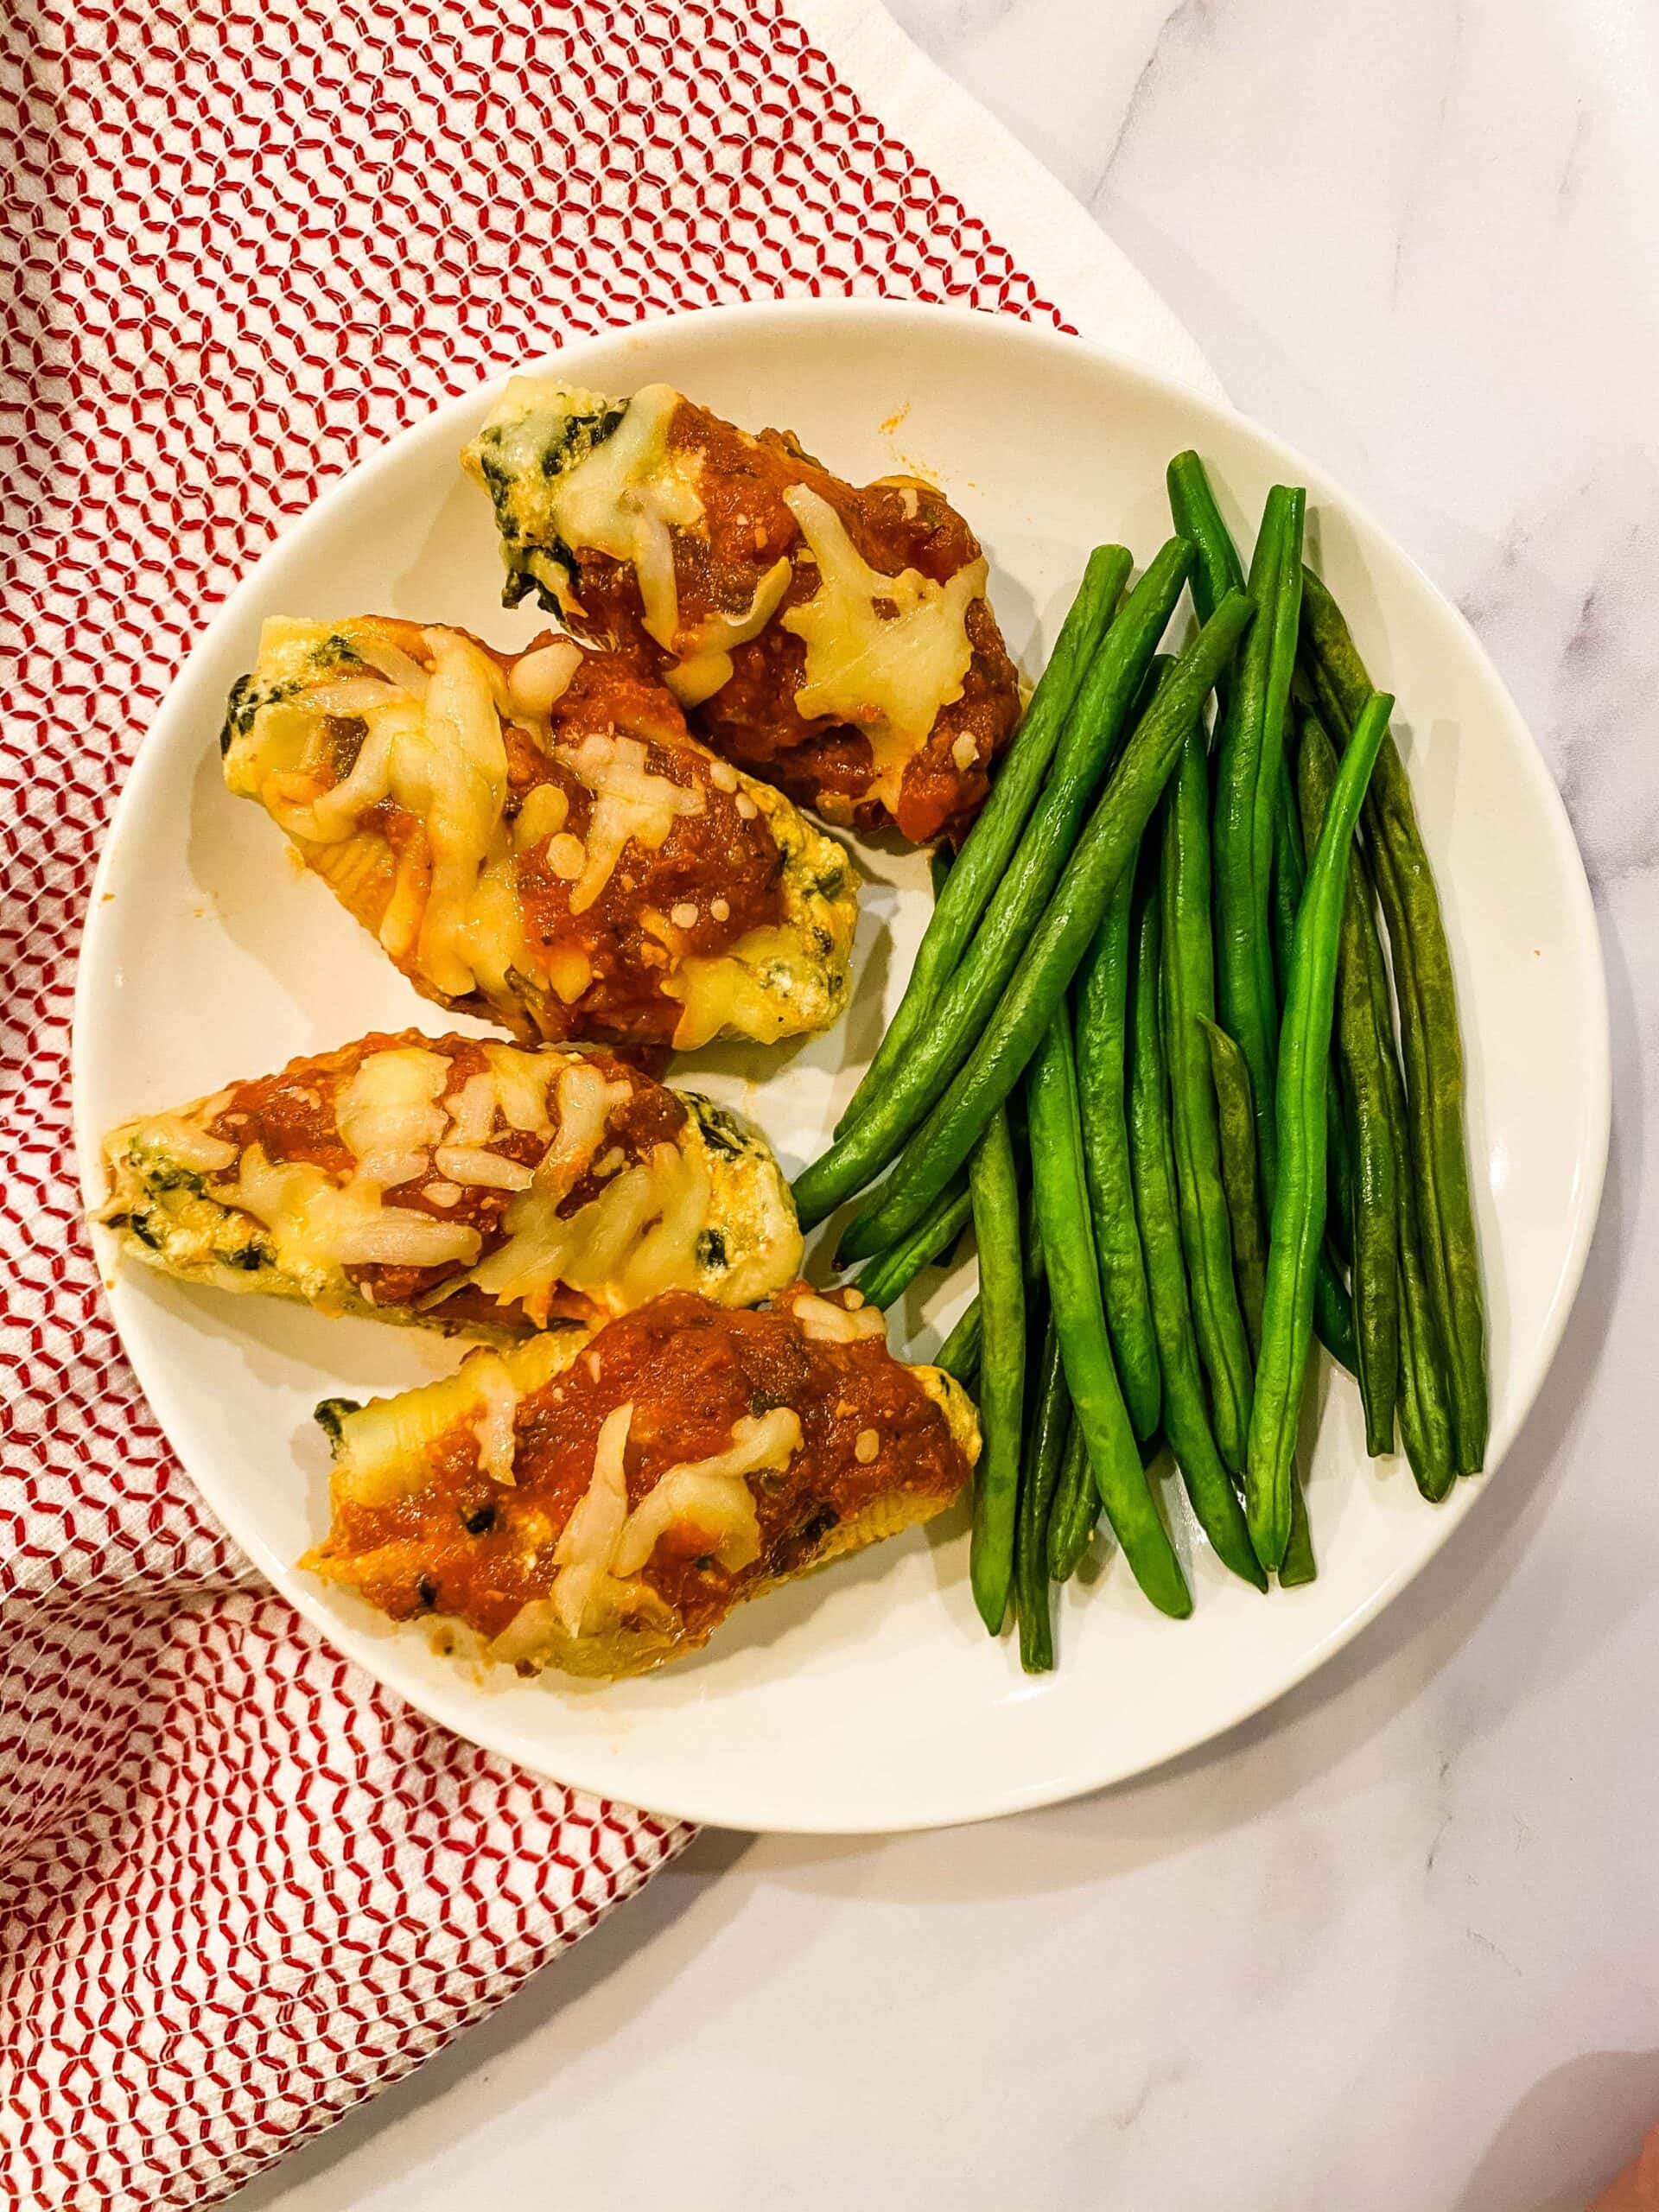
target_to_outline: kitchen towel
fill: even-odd
[[[87,1247],[70,1152],[69,1044],[76,945],[99,846],[137,741],[201,624],[275,534],[364,453],[444,398],[572,335],[712,302],[838,293],[950,301],[1085,332],[1214,390],[1193,344],[1074,202],[866,0],[15,0],[3,25],[10,169],[0,224],[3,563],[4,1122],[0,1655],[0,2193],[35,2212],[206,2207],[428,2055],[635,1890],[689,1840],[688,1828],[536,1779],[436,1730],[335,1656],[256,1578],[185,1484],[120,1356]]]

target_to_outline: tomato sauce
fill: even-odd
[[[896,825],[913,842],[948,836],[959,844],[988,793],[991,762],[1011,734],[1020,711],[1016,675],[988,605],[976,601],[967,618],[973,657],[960,698],[944,707],[906,768],[894,809],[866,796],[875,772],[872,747],[862,732],[826,716],[803,718],[792,704],[804,677],[806,646],[774,616],[755,639],[733,649],[731,678],[690,714],[695,728],[715,751],[836,823],[865,830]],[[807,485],[835,507],[862,559],[885,575],[911,569],[941,584],[979,556],[981,549],[966,523],[936,488],[917,480],[854,487],[829,474],[788,434],[766,429],[755,439],[683,401],[671,423],[670,445],[701,456],[702,527],[673,532],[680,626],[688,628],[714,613],[742,613],[770,567],[799,544],[799,528],[781,495],[789,486]],[[577,548],[580,599],[589,635],[626,652],[639,669],[658,677],[672,658],[645,632],[638,582],[631,565]],[[779,612],[813,597],[819,585],[815,567],[798,565]]]
[[[702,794],[701,811],[677,818],[659,849],[631,840],[597,898],[579,914],[570,912],[572,885],[550,867],[548,838],[520,854],[517,883],[531,948],[573,949],[587,962],[592,978],[561,1026],[557,1006],[549,1005],[543,1033],[669,1039],[683,1010],[661,987],[682,957],[718,957],[753,928],[778,923],[783,913],[781,856],[766,819],[713,781],[713,764],[690,744],[683,719],[671,695],[613,654],[588,654],[553,710],[554,746],[573,751],[589,735],[626,737],[645,744],[646,772]],[[537,784],[552,785],[563,793],[568,808],[563,833],[586,842],[594,811],[593,795],[558,753],[546,755],[527,730],[511,725],[507,731],[512,818]]]
[[[503,723],[510,785],[505,811],[509,831],[537,785],[555,787],[566,801],[563,828],[518,851],[513,874],[529,972],[517,976],[522,1014],[479,991],[457,998],[437,993],[416,970],[410,980],[441,1003],[513,1027],[523,1042],[597,1041],[664,1053],[684,1009],[662,987],[684,957],[718,957],[751,930],[783,919],[783,861],[767,822],[747,797],[715,781],[718,766],[693,741],[673,696],[619,654],[588,652],[550,715],[550,745],[522,722]],[[677,817],[659,849],[631,838],[597,896],[577,914],[569,906],[574,880],[550,865],[549,846],[558,835],[585,843],[594,816],[594,798],[569,759],[588,737],[631,739],[645,745],[646,772],[702,794],[700,810]],[[429,882],[430,863],[423,823],[388,798],[366,810],[362,820],[379,830],[403,871]],[[328,789],[349,777],[367,729],[360,719],[327,717],[327,753],[318,766],[319,788]],[[418,625],[385,618],[378,625],[388,642],[429,670],[433,658]],[[515,658],[471,639],[510,681]],[[554,640],[548,632],[524,650],[532,653]]]
[[[451,1068],[438,1104],[450,1103],[488,1063],[482,1042],[454,1036],[438,1039],[410,1031],[372,1035],[330,1053],[294,1060],[281,1073],[232,1085],[208,1133],[243,1151],[257,1143],[272,1163],[312,1163],[343,1185],[355,1173],[357,1160],[340,1134],[336,1113],[340,1093],[365,1060],[378,1052],[416,1047],[442,1055]],[[582,1056],[612,1082],[629,1084],[628,1100],[612,1109],[596,1160],[616,1150],[630,1166],[647,1158],[656,1144],[675,1141],[687,1122],[687,1109],[677,1095],[607,1052],[590,1052]],[[510,1192],[444,1182],[435,1164],[429,1174],[386,1192],[387,1204],[478,1230],[480,1260],[504,1242]],[[461,1262],[423,1268],[373,1264],[347,1266],[346,1275],[380,1309],[415,1306],[445,1282],[467,1271]],[[512,1327],[519,1316],[484,1293],[462,1290],[443,1303],[443,1318],[450,1323]],[[548,1148],[545,1136],[501,1126],[486,1139],[488,1150],[534,1170]],[[599,1196],[606,1180],[589,1171],[575,1184],[556,1211],[567,1217]],[[557,1122],[557,1084],[549,1084],[549,1117]],[[456,1196],[445,1204],[429,1195],[431,1185]],[[234,1166],[218,1179],[232,1185],[238,1171]]]
[[[798,1414],[803,1438],[785,1470],[747,1478],[760,1529],[760,1557],[733,1574],[721,1567],[694,1529],[669,1528],[637,1578],[679,1618],[676,1641],[698,1644],[757,1585],[803,1570],[832,1543],[836,1530],[881,1499],[949,1500],[969,1476],[968,1461],[938,1407],[878,1337],[840,1345],[809,1338],[790,1309],[799,1284],[766,1310],[730,1311],[677,1291],[607,1325],[566,1373],[521,1401],[515,1421],[514,1484],[501,1486],[480,1470],[476,1434],[460,1426],[427,1447],[419,1486],[390,1506],[367,1507],[339,1499],[326,1553],[335,1565],[352,1559],[362,1592],[396,1619],[433,1610],[461,1618],[486,1638],[501,1633],[525,1602],[549,1595],[559,1535],[589,1484],[601,1423],[620,1404],[632,1405],[624,1470],[632,1509],[670,1468],[726,1451],[737,1420],[786,1406]]]

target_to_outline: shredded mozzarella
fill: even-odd
[[[806,1337],[816,1341],[843,1344],[885,1335],[885,1320],[880,1310],[870,1306],[852,1313],[836,1303],[810,1294],[794,1299],[790,1309]]]
[[[545,839],[550,840],[563,831],[569,815],[569,799],[563,790],[554,783],[534,785],[525,795],[513,824],[514,848],[522,853]]]
[[[509,704],[537,718],[546,718],[572,682],[583,658],[582,649],[573,640],[558,639],[523,655],[513,664],[508,680]]]
[[[569,899],[572,913],[582,912],[594,902],[607,884],[626,845],[632,840],[646,849],[658,850],[667,839],[677,819],[702,813],[707,804],[700,786],[683,786],[649,771],[647,747],[639,740],[594,734],[575,747],[558,747],[557,754],[594,796],[582,865]]]
[[[569,1517],[555,1548],[554,1560],[559,1570],[550,1599],[554,1615],[566,1635],[581,1636],[590,1603],[609,1575],[610,1565],[628,1514],[624,1458],[633,1409],[632,1402],[615,1408],[601,1424],[588,1486]]]
[[[539,1135],[551,1135],[549,1109],[549,1085],[570,1065],[566,1054],[531,1052],[488,1041],[481,1046],[493,1084],[498,1108],[503,1119],[512,1128]]]
[[[795,697],[796,710],[804,719],[826,715],[861,728],[871,745],[876,773],[868,794],[895,805],[905,766],[931,729],[941,709],[961,696],[974,653],[966,626],[967,610],[985,591],[988,566],[982,557],[968,564],[942,586],[909,569],[893,577],[873,569],[858,552],[839,513],[822,495],[804,486],[790,486],[781,493],[820,569],[820,588],[812,599],[786,610],[779,619],[806,646],[804,680]]]
[[[507,1486],[514,1485],[515,1418],[520,1395],[506,1364],[498,1354],[487,1351],[473,1357],[467,1364],[467,1376],[478,1393],[480,1407],[472,1426],[478,1439],[480,1470],[493,1481]]]
[[[429,680],[429,673],[411,657],[385,639],[365,624],[348,623],[341,626],[341,632],[359,658],[398,690],[418,702],[425,701]]]
[[[556,943],[546,949],[543,963],[550,986],[563,1004],[572,1005],[581,999],[593,981],[594,970],[590,961],[579,947]]]
[[[458,1146],[439,1146],[433,1160],[441,1175],[463,1187],[482,1187],[518,1192],[529,1187],[534,1178],[531,1167],[485,1148]]]
[[[162,1114],[147,1118],[132,1131],[132,1144],[141,1151],[156,1153],[190,1173],[212,1173],[224,1171],[234,1164],[238,1156],[236,1146],[214,1137],[195,1122],[178,1114]],[[202,1121],[213,1118],[209,1103],[200,1110]]]
[[[384,1205],[378,1186],[356,1177],[343,1188],[322,1169],[308,1162],[272,1163],[257,1143],[243,1154],[238,1183],[223,1194],[228,1201],[258,1221],[270,1232],[279,1266],[294,1274],[375,1264],[423,1268],[477,1259],[480,1242],[477,1230],[462,1224],[443,1222],[411,1209]]]
[[[421,632],[429,674],[367,619],[339,628],[273,620],[262,633],[259,677],[272,687],[249,733],[232,742],[226,770],[232,787],[257,797],[346,902],[367,918],[386,950],[445,997],[467,997],[477,987],[500,991],[524,950],[524,929],[513,882],[513,845],[505,828],[506,764],[500,717],[509,696],[499,666],[461,633],[436,628]],[[324,788],[324,715],[349,713],[363,732],[344,778]],[[340,672],[329,640],[338,636],[381,680]],[[387,800],[404,817],[395,844],[380,822],[360,827]]]
[[[438,1102],[448,1083],[451,1065],[442,1055],[418,1047],[389,1049],[366,1056],[340,1089],[335,1105],[335,1120],[340,1136],[357,1160],[359,1177],[382,1191],[425,1176],[429,1164],[429,1151],[443,1135],[448,1118]]]
[[[682,657],[664,671],[664,681],[682,706],[689,709],[707,700],[724,686],[733,675],[732,651],[758,636],[771,619],[787,590],[794,572],[789,559],[784,556],[758,582],[748,608],[740,615],[712,613],[682,636]]]
[[[698,488],[699,457],[670,451],[669,435],[673,417],[682,403],[679,393],[661,384],[645,386],[631,397],[618,426],[555,484],[550,502],[553,531],[568,546],[600,552],[632,566],[639,583],[645,631],[669,653],[677,652],[678,611],[671,528],[690,530],[703,523],[703,508]],[[555,404],[567,404],[562,391]]]
[[[648,1158],[612,1176],[598,1196],[568,1216],[557,1211],[557,1199],[538,1181],[510,1202],[505,1219],[508,1237],[474,1271],[473,1281],[499,1300],[520,1302],[533,1322],[545,1322],[556,1286],[565,1285],[615,1312],[631,1310],[670,1289],[698,1287],[697,1243],[707,1217],[713,1184],[702,1158],[665,1141],[656,1146]]]
[[[760,1523],[745,1477],[762,1471],[785,1468],[803,1441],[798,1417],[790,1408],[778,1408],[759,1416],[741,1416],[732,1429],[732,1442],[725,1452],[669,1468],[629,1516],[612,1562],[614,1573],[632,1574],[645,1564],[660,1537],[673,1525],[690,1524],[728,1573],[736,1573],[760,1556]]]
[[[496,1087],[489,1072],[481,1071],[469,1077],[456,1095],[448,1102],[448,1142],[467,1147],[484,1143],[493,1129],[497,1109]]]
[[[507,786],[505,752],[493,690],[495,672],[480,652],[456,632],[434,629],[423,633],[435,663],[426,702],[424,742],[407,771],[411,810],[422,820],[431,851],[431,881],[416,952],[423,973],[448,996],[465,996],[478,982],[470,924],[473,899],[502,819]]]

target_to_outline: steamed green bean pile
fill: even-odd
[[[1021,1662],[1033,1673],[1055,1664],[1054,1586],[1114,1556],[1162,1614],[1192,1611],[1192,1555],[1202,1549],[1260,1592],[1313,1579],[1315,1528],[1298,1462],[1316,1338],[1357,1378],[1370,1455],[1404,1451],[1420,1491],[1433,1502],[1483,1465],[1488,1424],[1485,1327],[1464,1131],[1463,1064],[1449,948],[1402,758],[1339,607],[1308,563],[1302,489],[1271,489],[1248,562],[1242,560],[1198,454],[1181,454],[1166,472],[1173,532],[1135,582],[1125,548],[1098,548],[984,810],[952,865],[935,867],[936,906],[899,1007],[829,1148],[795,1185],[804,1228],[849,1205],[836,1252],[871,1303],[890,1305],[972,1224],[980,1289],[938,1356],[979,1398],[984,1442],[976,1477],[969,1580],[988,1631],[1017,1626]],[[1185,592],[1196,619],[1173,649],[1166,637]],[[1178,1476],[1192,1515],[1172,1517],[1166,1468]]]

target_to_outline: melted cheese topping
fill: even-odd
[[[159,1192],[175,1188],[178,1166],[214,1179],[188,1202],[219,1208],[219,1228],[197,1221],[188,1232],[203,1249],[166,1249],[142,1239],[144,1255],[187,1277],[208,1268],[229,1288],[280,1288],[330,1310],[372,1297],[372,1285],[342,1281],[346,1270],[378,1265],[454,1270],[416,1300],[414,1313],[432,1315],[461,1289],[476,1288],[539,1327],[548,1325],[561,1293],[575,1293],[602,1313],[625,1313],[672,1288],[690,1288],[731,1305],[762,1298],[798,1273],[802,1241],[780,1173],[766,1148],[708,1102],[685,1093],[681,1128],[631,1165],[614,1122],[634,1095],[632,1083],[570,1052],[532,1052],[493,1043],[481,1046],[487,1065],[445,1097],[454,1061],[422,1046],[393,1046],[365,1055],[339,1088],[333,1119],[353,1160],[348,1175],[306,1160],[274,1161],[257,1142],[241,1151],[204,1130],[232,1094],[116,1130],[108,1141],[114,1188],[104,1212],[125,1225],[153,1175]],[[470,1189],[506,1192],[499,1244],[486,1256],[480,1230],[386,1194],[415,1190],[430,1207],[455,1208]],[[236,1210],[266,1230],[271,1248],[257,1278],[216,1265],[247,1241],[233,1226]],[[493,1147],[506,1130],[531,1134],[541,1149],[533,1167]],[[566,1213],[571,1192],[590,1178],[598,1194]]]
[[[383,1205],[385,1190],[418,1180],[430,1172],[430,1149],[442,1137],[449,1119],[438,1102],[449,1076],[449,1063],[442,1055],[420,1048],[394,1048],[366,1056],[339,1092],[335,1123],[357,1166],[345,1185],[313,1162],[272,1162],[257,1143],[242,1154],[237,1182],[222,1193],[225,1199],[261,1223],[271,1236],[280,1267],[299,1276],[359,1265],[434,1266],[475,1260],[480,1242],[477,1230],[465,1224],[439,1221],[410,1208]]]
[[[803,1440],[798,1417],[786,1407],[736,1421],[728,1451],[703,1460],[668,1468],[632,1513],[626,1505],[626,1451],[634,1408],[630,1402],[613,1409],[601,1427],[588,1484],[561,1535],[553,1554],[557,1573],[547,1606],[551,1618],[571,1637],[594,1633],[614,1618],[621,1600],[634,1594],[628,1580],[644,1567],[660,1537],[673,1527],[689,1529],[694,1544],[712,1552],[728,1572],[737,1573],[760,1555],[760,1525],[746,1476],[785,1466]]]
[[[392,957],[410,961],[434,988],[449,997],[465,997],[480,984],[499,990],[521,952],[524,933],[513,892],[512,847],[502,829],[508,772],[500,716],[507,697],[496,664],[458,632],[434,627],[421,633],[434,663],[429,675],[364,621],[327,628],[278,620],[265,625],[259,664],[276,677],[259,719],[270,726],[230,766],[233,788],[251,788],[282,827],[303,843],[331,847],[353,839],[364,815],[388,798],[414,818],[417,830],[397,854],[395,876],[378,934]],[[327,735],[321,716],[345,713],[365,725],[365,734],[346,777],[321,791],[317,772]],[[333,638],[383,680],[351,677],[349,702],[337,682],[285,679],[277,672],[309,655],[325,660]],[[300,764],[272,770],[261,755],[272,759]],[[252,784],[237,780],[249,768]]]
[[[433,1158],[440,1176],[461,1187],[478,1187],[518,1192],[528,1188],[533,1179],[533,1171],[523,1164],[482,1147],[439,1146]]]
[[[548,783],[533,785],[522,799],[513,826],[514,849],[524,852],[543,840],[554,840],[563,834],[569,814],[569,800],[563,790],[556,784]]]
[[[214,1118],[211,1101],[199,1111],[199,1122],[180,1114],[162,1114],[149,1117],[132,1130],[130,1142],[140,1151],[155,1153],[191,1173],[219,1173],[235,1164],[238,1151],[233,1145],[213,1136],[199,1123]]]
[[[926,738],[942,709],[960,697],[974,654],[966,627],[967,609],[985,593],[988,566],[982,557],[967,565],[941,586],[911,569],[892,577],[873,569],[859,554],[835,507],[807,486],[791,486],[781,495],[798,523],[820,571],[820,588],[811,600],[785,611],[780,621],[806,644],[805,679],[795,696],[796,710],[805,719],[824,715],[858,726],[871,743],[876,774],[868,795],[894,806],[905,766]]]
[[[572,640],[556,640],[521,657],[512,666],[508,690],[510,706],[538,719],[545,719],[569,685],[582,661],[582,650]]]
[[[577,575],[567,568],[562,548],[595,551],[632,569],[640,593],[643,628],[670,658],[663,679],[684,707],[695,706],[717,691],[732,676],[731,652],[760,634],[781,603],[793,574],[790,558],[781,556],[755,585],[748,607],[740,613],[713,612],[694,624],[681,622],[673,531],[701,531],[706,524],[698,453],[671,448],[669,435],[682,396],[667,385],[650,385],[621,403],[550,379],[512,378],[463,459],[493,493],[509,563],[547,588],[567,613],[579,611]]]
[[[817,1341],[842,1344],[853,1344],[865,1338],[885,1337],[885,1319],[880,1309],[870,1307],[852,1311],[830,1300],[810,1295],[793,1300],[789,1308],[806,1337]]]
[[[359,1177],[383,1190],[414,1181],[428,1173],[431,1148],[443,1137],[449,1118],[437,1103],[448,1083],[451,1065],[442,1055],[421,1048],[398,1048],[368,1055],[339,1091],[335,1109],[336,1125],[343,1141],[357,1159]]]
[[[490,1478],[506,1486],[514,1485],[515,1416],[520,1395],[511,1371],[499,1354],[486,1351],[468,1363],[469,1377],[480,1397],[480,1408],[473,1424],[478,1440],[480,1469]]]
[[[628,1515],[624,1457],[633,1411],[632,1402],[615,1408],[601,1425],[588,1486],[569,1517],[555,1548],[554,1560],[559,1569],[550,1600],[554,1617],[569,1636],[580,1636],[587,1629],[591,1604],[609,1578],[609,1568]]]
[[[480,1248],[479,1232],[467,1225],[438,1220],[410,1209],[383,1206],[379,1186],[359,1177],[344,1186],[312,1163],[274,1163],[256,1143],[243,1154],[238,1182],[218,1195],[262,1224],[270,1235],[280,1268],[298,1278],[357,1265],[426,1267],[475,1260]]]
[[[556,1291],[562,1286],[580,1292],[611,1311],[626,1311],[669,1289],[699,1287],[698,1243],[709,1217],[713,1181],[690,1118],[681,1143],[659,1142],[646,1158],[612,1175],[600,1195],[566,1216],[558,1208],[609,1146],[608,1116],[632,1095],[626,1083],[611,1083],[590,1063],[572,1059],[563,1065],[558,1080],[559,1122],[533,1179],[510,1202],[505,1216],[505,1241],[471,1272],[469,1281],[501,1302],[519,1302],[532,1322],[545,1325]]]
[[[597,551],[633,567],[641,594],[644,627],[665,652],[675,653],[679,624],[671,528],[691,529],[702,524],[704,512],[697,485],[697,456],[670,451],[667,435],[681,396],[665,384],[644,386],[629,400],[615,429],[553,484],[548,507],[554,533],[569,546]],[[535,380],[516,379],[503,404],[524,399]],[[553,385],[551,404],[563,410],[569,404],[564,386]]]
[[[594,796],[582,865],[569,897],[571,912],[583,912],[601,894],[630,839],[649,850],[661,849],[677,819],[704,812],[707,800],[700,785],[683,786],[647,770],[648,747],[639,740],[594,734],[585,738],[578,747],[557,747],[556,753]]]
[[[618,1574],[635,1574],[645,1563],[661,1536],[671,1528],[689,1526],[728,1572],[736,1573],[760,1555],[760,1527],[747,1477],[765,1470],[783,1470],[804,1441],[798,1416],[786,1406],[737,1420],[727,1451],[697,1462],[680,1464],[668,1469],[630,1514],[611,1564]]]
[[[682,706],[688,710],[715,695],[733,675],[732,651],[758,636],[776,610],[790,584],[793,572],[790,560],[785,556],[758,582],[748,609],[739,616],[715,612],[680,633],[680,658],[664,671],[664,680]]]
[[[671,1288],[695,1288],[698,1284],[697,1242],[707,1218],[712,1184],[704,1161],[671,1144],[661,1143],[646,1158],[611,1178],[599,1196],[566,1217],[556,1212],[557,1201],[537,1183],[511,1202],[505,1217],[507,1241],[474,1270],[471,1281],[499,1300],[520,1302],[531,1320],[544,1325],[556,1287],[567,1285],[613,1312],[629,1310]]]
[[[561,1056],[526,1052],[492,1041],[482,1045],[497,1111],[509,1128],[537,1136],[551,1133],[548,1092],[555,1077],[561,1078],[561,1097],[567,1096],[563,1080],[570,1071],[571,1063]]]
[[[416,951],[416,963],[435,988],[451,996],[465,996],[482,979],[499,985],[505,977],[499,962],[499,924],[506,922],[509,945],[516,939],[517,907],[508,882],[499,880],[502,854],[495,853],[507,791],[507,763],[494,694],[497,672],[483,654],[454,632],[429,629],[423,636],[435,661],[427,696],[422,743],[404,748],[397,800],[422,823],[429,852],[429,881]],[[493,858],[498,872],[495,898],[479,901],[481,880]],[[487,917],[480,905],[497,910]]]
[[[676,1051],[695,1051],[728,1030],[766,1043],[784,1038],[804,1027],[791,1001],[792,987],[804,962],[798,933],[785,926],[763,925],[745,933],[726,953],[715,957],[685,956],[663,982],[664,994],[680,1001],[683,1009],[671,1039]],[[816,985],[820,978],[813,974],[807,980]]]
[[[708,801],[701,782],[683,785],[650,770],[648,747],[639,739],[595,734],[552,751],[593,796],[586,842],[568,832],[569,799],[556,785],[533,785],[510,826],[503,714],[521,713],[546,745],[551,738],[546,717],[582,659],[575,643],[556,640],[514,665],[510,690],[493,660],[457,632],[434,628],[421,633],[435,664],[429,677],[400,650],[384,645],[367,621],[327,629],[277,620],[262,635],[260,668],[270,694],[251,741],[236,747],[227,770],[234,788],[249,790],[302,844],[328,849],[313,861],[342,897],[352,892],[346,875],[391,865],[391,882],[378,927],[381,944],[447,999],[510,993],[509,976],[539,963],[563,1003],[575,1004],[594,980],[588,957],[574,944],[528,948],[515,878],[519,857],[545,841],[548,869],[571,884],[570,911],[581,914],[601,896],[630,841],[659,850],[678,819],[703,813]],[[324,715],[346,715],[365,728],[348,774],[329,788],[318,787],[327,742]],[[288,667],[329,662],[332,639],[380,676],[289,680]],[[412,819],[394,850],[380,830],[359,831],[365,817],[388,799]]]

